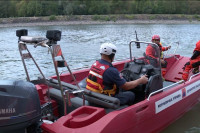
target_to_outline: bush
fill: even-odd
[[[153,15],[148,18],[151,20],[152,20],[156,18],[156,17],[157,16]]]
[[[92,15],[92,20],[99,20],[100,18],[100,16],[98,15],[94,15],[93,17]]]
[[[130,20],[134,19],[134,15],[124,15],[125,18]]]
[[[56,16],[55,15],[51,15],[49,18],[49,20],[52,20],[50,21],[56,20]]]

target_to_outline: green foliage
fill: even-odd
[[[10,15],[9,14],[8,7],[10,4],[9,0],[8,2],[6,1],[0,1],[0,6],[1,4],[0,9],[1,13],[0,11],[0,17],[9,17]]]
[[[115,16],[113,15],[111,15],[110,18],[110,20],[116,22],[118,18],[115,14]]]
[[[19,2],[19,4],[18,2],[16,6],[17,16],[20,17],[26,17],[27,15],[26,11],[27,9],[26,3],[27,4],[25,0],[23,0]]]
[[[13,0],[15,1],[10,1],[8,8],[8,12],[9,16],[7,17],[13,17],[17,16],[16,9],[16,7],[17,1]]]
[[[73,3],[64,3],[63,8],[63,14],[66,15],[73,15],[73,11],[74,5]]]
[[[49,18],[49,20],[52,20],[50,21],[56,20],[56,16],[55,15],[51,15]]]
[[[40,16],[63,15],[98,15],[119,14],[200,14],[200,0],[175,0],[177,1],[169,0],[0,0],[0,18],[13,17],[25,17]],[[117,20],[117,18],[106,17],[100,18],[96,16],[92,19],[103,19],[108,21],[111,20]],[[127,16],[126,15],[127,19],[132,19],[131,16]],[[200,19],[195,17],[193,18]]]
[[[148,18],[151,20],[152,20],[156,18],[156,17],[157,16],[153,15]]]
[[[106,16],[98,15],[94,15],[92,18],[92,20],[96,20],[107,21],[111,21],[112,20],[110,16]],[[114,21],[114,18],[113,19]]]
[[[134,19],[134,15],[124,15],[125,20],[126,19],[133,20]]]
[[[100,16],[98,15],[94,15],[93,17],[92,15],[92,20],[96,20],[94,21],[99,20],[100,20]]]
[[[194,16],[195,19],[199,20],[200,18],[200,16],[196,14]]]
[[[107,15],[109,16],[105,15],[94,15],[93,17],[92,15],[92,20],[99,21],[97,20],[102,21],[112,21],[116,22],[118,18],[116,15]]]
[[[88,1],[86,4],[87,9],[87,13],[92,15],[96,14],[100,15],[101,14],[108,14],[110,11],[110,5],[109,7],[110,2],[101,1],[97,0],[93,1]]]
[[[29,2],[28,2],[27,6],[26,10],[27,9],[26,13],[28,17],[33,16],[37,15],[36,14],[36,6],[37,2],[35,1],[31,1]]]
[[[43,12],[42,3],[41,5],[38,1],[36,4],[36,10],[35,8],[36,12],[35,10],[35,16],[43,16]]]

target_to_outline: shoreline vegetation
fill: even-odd
[[[193,24],[200,23],[200,15],[194,15],[174,14],[121,14],[119,15],[77,15],[61,16],[57,16],[53,15],[44,17],[26,17],[0,18],[0,27],[17,27],[30,26],[51,25],[65,25],[86,24]]]

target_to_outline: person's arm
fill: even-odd
[[[166,51],[172,47],[170,46],[166,47],[162,47],[162,51]]]
[[[130,90],[136,87],[141,84],[146,84],[148,81],[148,77],[147,79],[146,75],[142,75],[144,76],[140,76],[142,77],[136,80],[127,82],[120,87],[123,88],[125,90]]]
[[[200,55],[200,51],[194,51],[192,56],[191,59],[191,60],[196,58],[196,57]]]

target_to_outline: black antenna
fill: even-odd
[[[141,43],[137,42],[136,43],[137,48],[140,48],[140,44]],[[136,37],[136,41],[139,41],[139,38],[138,40],[136,29],[135,31]]]

